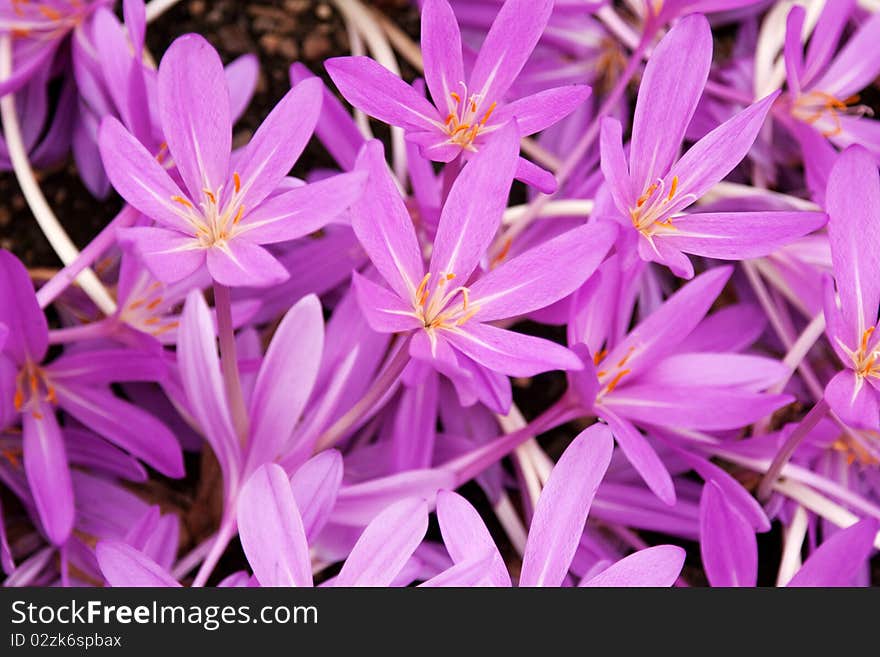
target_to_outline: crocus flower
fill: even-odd
[[[321,85],[309,79],[296,86],[277,104],[243,152],[231,158],[230,92],[219,55],[201,36],[187,34],[174,42],[161,61],[158,77],[158,112],[168,149],[186,192],[182,189],[150,152],[112,116],[106,119],[101,128],[100,149],[108,175],[116,190],[133,206],[160,225],[126,229],[122,238],[134,244],[155,276],[165,282],[175,282],[206,266],[214,281],[227,286],[265,286],[285,280],[289,274],[262,245],[291,240],[317,230],[351,204],[362,193],[363,175],[349,174],[281,192],[279,188],[311,136],[321,105]]]
[[[369,172],[370,195],[365,195],[352,207],[352,226],[387,287],[355,273],[353,282],[368,322],[376,331],[411,335],[410,352],[413,358],[429,362],[460,386],[477,384],[479,398],[503,413],[510,404],[510,386],[505,376],[529,376],[552,369],[576,369],[581,366],[573,354],[557,344],[492,326],[489,322],[520,315],[550,304],[572,292],[593,272],[613,242],[616,231],[609,225],[584,225],[502,264],[485,276],[473,276],[500,222],[506,196],[513,178],[518,148],[516,129],[512,124],[500,132],[495,140],[467,165],[454,184],[445,203],[427,272],[412,222],[388,172],[379,143],[368,144],[359,157],[358,168]]]
[[[560,586],[566,580],[570,565],[582,536],[593,499],[611,460],[614,442],[607,428],[597,424],[584,431],[573,440],[553,469],[538,501],[528,534],[519,581],[520,586]],[[455,566],[425,583],[434,586],[511,586],[511,580],[500,554],[481,518],[468,502],[454,492],[440,492],[437,502],[437,513],[444,542]],[[684,563],[684,551],[676,546],[664,545],[639,551],[614,564],[604,564],[582,579],[579,586],[669,586],[674,583]]]
[[[880,176],[872,156],[862,146],[852,146],[842,154],[832,170],[825,196],[830,219],[828,229],[834,275],[837,286],[838,303],[830,280],[826,278],[824,310],[829,341],[845,367],[825,387],[825,399],[842,420],[855,427],[877,430],[880,426],[880,331],[876,331],[880,291],[878,276],[880,269],[880,227],[877,222],[880,215]]]
[[[25,0],[9,0],[0,7],[0,33],[12,39],[12,75],[0,83],[0,96],[16,91],[43,68],[51,66],[52,59],[59,47],[71,33],[81,29],[83,25],[97,9],[112,4],[112,0],[84,0],[76,2],[65,0],[42,0],[36,3]]]
[[[793,128],[797,137],[805,130],[811,130],[819,133],[841,149],[856,142],[869,149],[876,158],[880,158],[880,124],[868,118],[872,113],[869,106],[861,104],[859,94],[880,72],[880,14],[875,13],[861,23],[843,47],[837,52],[838,44],[856,5],[856,0],[840,0],[825,5],[816,25],[805,54],[799,42],[805,18],[804,8],[798,4],[792,7],[786,27],[785,56],[788,91],[784,104],[792,119],[802,125]],[[801,140],[808,166],[821,166],[816,160],[825,158],[825,152],[810,147],[809,138]]]
[[[389,124],[405,128],[409,139],[419,144],[424,158],[447,163],[462,155],[477,152],[513,117],[517,119],[522,137],[539,132],[569,114],[589,96],[590,88],[584,85],[570,85],[548,89],[512,102],[506,102],[505,96],[531,54],[553,10],[554,0],[510,0],[502,6],[480,50],[469,76],[465,76],[460,33],[454,13],[447,0],[425,0],[422,15],[422,46],[427,84],[434,104],[379,64],[366,57],[335,58],[327,61],[325,67],[342,94],[352,105]],[[518,176],[552,191],[552,178],[523,158],[518,164]]]
[[[676,495],[668,470],[648,440],[636,428],[668,427],[677,429],[726,430],[749,425],[793,400],[789,395],[764,394],[759,392],[785,376],[787,369],[774,359],[734,352],[734,347],[750,334],[753,315],[745,314],[743,322],[730,312],[703,319],[733,271],[728,267],[718,267],[698,276],[674,294],[619,341],[613,341],[609,318],[615,317],[620,274],[610,261],[599,273],[601,285],[587,292],[593,299],[570,324],[570,344],[582,355],[585,370],[569,374],[572,387],[581,404],[608,423],[624,454],[658,497],[672,505]]]
[[[653,51],[640,86],[636,107],[628,162],[621,142],[622,130],[620,122],[609,117],[603,121],[601,137],[602,169],[617,212],[615,218],[631,229],[628,234],[636,240],[639,257],[668,266],[678,277],[693,277],[693,265],[684,253],[729,260],[758,257],[823,226],[827,218],[820,212],[764,212],[682,213],[729,173],[745,157],[777,95],[771,95],[755,103],[707,134],[682,156],[677,158],[686,131],[706,82],[712,58],[712,34],[707,20],[697,13],[680,20]]]
[[[164,363],[154,353],[123,349],[77,350],[45,364],[49,335],[46,319],[38,305],[27,272],[18,260],[7,251],[0,251],[0,322],[7,327],[8,333],[0,358],[0,429],[21,421],[24,468],[38,514],[47,536],[55,544],[64,543],[72,529],[74,500],[67,455],[56,413],[56,406],[115,444],[170,476],[181,476],[183,471],[181,450],[173,434],[155,417],[114,395],[108,385],[120,381],[157,381],[165,375]]]

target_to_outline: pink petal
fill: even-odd
[[[609,465],[613,449],[613,440],[608,428],[600,424],[595,424],[578,435],[565,451],[553,470],[537,503],[523,557],[519,586],[558,586],[563,582],[581,538],[588,513],[598,487]]]

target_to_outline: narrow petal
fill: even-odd
[[[175,40],[164,54],[158,71],[158,95],[159,117],[170,152],[192,199],[205,199],[205,190],[217,194],[227,179],[231,149],[232,127],[230,109],[230,98],[224,70],[219,55],[203,37],[195,34],[187,34]]]
[[[839,158],[830,173],[826,195],[826,203],[829,215],[828,234],[831,247],[832,262],[844,320],[851,330],[858,332],[852,338],[859,340],[866,329],[875,326],[880,299],[880,278],[877,274],[880,269],[880,229],[877,222],[880,205],[880,177],[874,157],[861,146],[849,147]]]
[[[593,273],[614,243],[617,233],[617,226],[609,221],[585,225],[562,234],[502,264],[470,287],[470,303],[473,308],[479,308],[473,319],[484,322],[520,315],[545,307],[570,294],[583,284]]]
[[[702,319],[718,296],[732,274],[731,267],[721,266],[712,269],[702,274],[676,292],[661,306],[643,321],[615,348],[606,357],[606,361],[610,363],[620,362],[626,356],[626,367],[635,372],[645,369],[662,355],[671,351],[682,342]]]
[[[38,362],[42,360],[48,348],[48,326],[47,321],[37,302],[29,275],[23,264],[10,252],[0,249],[0,300],[0,323],[6,326],[6,341],[4,349],[14,360],[17,364],[21,364],[28,358]]]
[[[652,384],[621,385],[612,393],[605,396],[603,404],[619,415],[634,422],[662,426],[676,426],[705,430],[737,429],[764,418],[793,401],[792,396],[764,394],[733,388],[719,388],[691,386],[683,378],[677,386],[658,387]]]
[[[614,564],[580,585],[588,587],[671,587],[678,578],[684,564],[686,553],[681,547],[670,545],[660,545],[637,551]]]
[[[322,83],[317,79],[310,79],[297,84],[280,100],[260,126],[236,163],[240,190],[235,193],[240,202],[246,209],[255,207],[275,190],[294,165],[311,137],[318,119],[322,102]],[[230,194],[234,190],[225,190]]]
[[[316,538],[329,519],[337,498],[343,475],[343,462],[341,454],[335,449],[323,451],[310,459],[299,468],[290,479],[290,484],[297,507],[301,509],[303,526],[307,539],[312,540]]]
[[[117,234],[120,243],[132,245],[148,270],[158,280],[167,284],[179,282],[193,274],[206,263],[206,249],[202,248],[193,236],[159,227],[138,226],[118,229]]]
[[[558,344],[539,338],[477,322],[471,322],[462,327],[454,330],[443,330],[442,334],[452,345],[477,362],[493,371],[516,377],[526,377],[552,370],[580,370],[583,366],[582,362],[574,353]]]
[[[352,226],[361,244],[375,266],[395,292],[403,299],[413,299],[418,286],[424,276],[424,264],[413,224],[405,205],[392,179],[383,155],[383,148],[381,142],[374,140],[365,145],[358,157],[355,169],[367,172],[369,193],[363,194],[351,208]]]
[[[485,253],[500,224],[516,168],[519,151],[519,136],[515,123],[511,122],[500,129],[487,146],[468,162],[453,184],[442,210],[431,259],[430,271],[436,275],[453,274],[464,283],[469,277]]]
[[[558,586],[563,582],[581,538],[592,501],[610,463],[613,449],[613,439],[608,428],[600,424],[594,424],[577,436],[567,448],[553,469],[537,503],[524,552],[522,569],[519,582],[520,586]]]
[[[711,585],[719,587],[754,587],[757,579],[757,543],[753,529],[740,513],[726,502],[723,491],[713,482],[707,482],[704,487],[700,507],[700,546],[704,569]]]
[[[275,332],[258,374],[250,406],[251,431],[249,461],[252,467],[279,457],[290,437],[312,392],[321,362],[324,339],[324,321],[320,302],[315,295],[307,295],[286,313]]]
[[[694,14],[684,18],[673,27],[653,51],[641,82],[635,109],[630,153],[631,173],[635,189],[645,191],[658,177],[663,177],[678,154],[683,139],[707,80],[712,58],[712,36],[709,24],[704,15]]]
[[[452,112],[456,110],[451,92],[462,93],[461,84],[465,79],[463,64],[461,38],[458,24],[452,8],[447,0],[427,0],[422,7],[421,24],[421,45],[424,62],[425,79],[436,107]]]
[[[115,540],[105,540],[99,542],[94,550],[102,573],[108,584],[112,587],[181,587],[180,583],[176,580],[163,568],[153,560],[142,552],[121,541]]]
[[[600,137],[601,170],[617,209],[625,215],[636,203],[636,199],[625,154],[622,143],[622,126],[619,120],[606,116],[602,121]]]
[[[258,58],[251,54],[246,54],[237,58],[225,66],[224,71],[226,78],[227,87],[230,93],[230,114],[233,122],[237,121],[245,112],[255,92],[260,74],[260,64]]]
[[[677,229],[662,238],[667,244],[686,253],[725,260],[740,260],[765,256],[805,235],[823,227],[827,221],[826,214],[818,212],[731,212],[727,213],[695,213],[672,221]]]
[[[179,477],[184,474],[182,454],[180,444],[169,428],[150,413],[113,395],[108,389],[79,385],[58,385],[56,389],[59,405],[84,425],[169,477]]]
[[[178,337],[177,354],[180,373],[189,408],[226,472],[237,470],[239,459],[239,444],[233,428],[229,407],[222,379],[216,345],[213,319],[200,291],[192,291],[187,298],[182,316]]]
[[[877,430],[880,425],[880,403],[878,403],[877,394],[872,386],[865,381],[859,379],[852,370],[847,369],[836,374],[826,386],[825,391],[825,398],[831,407],[844,423],[852,426],[869,430]]]
[[[775,92],[745,109],[713,130],[691,147],[669,171],[669,179],[678,178],[679,197],[690,194],[699,199],[710,188],[725,177],[745,157],[755,140],[773,103],[780,93]]]
[[[821,79],[817,80],[813,87],[841,98],[847,98],[870,84],[877,76],[880,71],[880,14],[875,12],[862,22],[857,30],[833,60]]]
[[[329,59],[325,63],[325,67],[331,78],[347,101],[371,116],[385,123],[406,128],[440,132],[445,131],[442,120],[437,111],[427,99],[417,93],[413,88],[380,64],[367,57],[341,57]]]
[[[308,587],[312,585],[311,559],[302,519],[291,489],[290,482],[283,469],[276,464],[268,464],[257,469],[241,490],[237,509],[238,527],[242,546],[255,576],[263,587]]]
[[[741,387],[753,391],[763,390],[787,376],[790,371],[786,365],[777,360],[757,355],[729,353],[685,353],[671,356],[664,359],[639,378],[639,383],[660,386],[677,386],[685,382],[696,387]]]
[[[480,108],[494,102],[500,102],[519,74],[541,37],[553,10],[554,0],[507,0],[501,7],[480,49],[470,77],[469,91],[478,95]]]
[[[415,316],[412,307],[388,289],[353,271],[352,278],[352,285],[365,318],[372,329],[379,332],[386,333],[406,332],[418,329],[423,326]]]
[[[515,119],[522,136],[527,136],[544,130],[562,120],[583,104],[591,94],[591,88],[586,85],[569,85],[544,90],[517,100],[505,106],[494,119],[500,123],[507,116]]]
[[[167,227],[185,234],[194,234],[194,230],[185,216],[185,204],[190,202],[161,165],[123,126],[117,119],[108,116],[101,125],[98,143],[104,167],[113,186],[124,199],[143,214]]]
[[[859,522],[837,532],[829,539],[821,544],[810,556],[788,584],[789,587],[846,587],[853,586],[859,571],[864,568],[873,551],[878,532],[878,521],[874,518],[865,518]]]
[[[167,375],[167,364],[155,353],[137,351],[132,349],[110,349],[90,350],[64,354],[45,368],[50,373],[53,380],[75,381],[80,384],[103,385],[115,382],[140,381],[159,381]]]
[[[676,498],[676,492],[669,472],[665,465],[647,439],[628,421],[611,412],[603,406],[599,411],[602,418],[606,420],[618,444],[626,457],[648,486],[664,503],[671,506],[675,504]]]
[[[40,403],[22,414],[23,452],[24,469],[39,517],[48,539],[56,545],[62,545],[69,537],[73,527],[74,515],[74,495],[64,442],[52,407],[46,403]]]
[[[380,587],[390,586],[424,538],[428,525],[428,507],[424,500],[416,498],[407,498],[391,505],[373,519],[361,535],[342,568],[335,582],[335,586]]]
[[[463,497],[451,491],[439,491],[437,498],[437,515],[444,543],[454,563],[458,564],[490,557],[483,575],[495,586],[511,586],[510,577],[495,543],[478,513]]]
[[[222,246],[214,246],[206,251],[207,268],[213,279],[217,282],[228,287],[246,286],[251,287],[266,287],[286,281],[289,277],[289,273],[274,256],[262,247],[240,236],[227,242]]]
[[[352,206],[362,195],[367,179],[365,172],[357,172],[338,175],[279,194],[262,203],[252,212],[246,214],[237,228],[237,234],[246,235],[248,240],[260,244],[268,244],[286,241],[305,236],[322,228]]]

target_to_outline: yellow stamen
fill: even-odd
[[[450,96],[455,100],[456,104],[459,104],[461,101],[461,96],[456,92],[450,92]]]
[[[245,208],[243,205],[240,205],[233,220],[233,225],[237,225],[240,221],[242,218]]]
[[[607,392],[612,392],[620,382],[622,378],[626,375],[632,371],[627,369],[619,372],[606,387]]]
[[[214,193],[207,189],[203,189],[203,191],[212,203],[216,205],[217,202]]]
[[[670,191],[667,198],[668,201],[672,201],[673,198],[677,189],[678,183],[679,181],[678,176],[674,176],[672,180],[671,185]]]
[[[494,102],[491,104],[480,122],[480,126],[485,126],[496,107],[498,103]]]

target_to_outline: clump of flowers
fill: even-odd
[[[200,34],[181,34],[163,54],[145,50],[149,14],[141,0],[114,2],[13,2],[0,9],[0,166],[15,172],[31,212],[65,266],[46,279],[26,267],[15,247],[0,251],[0,557],[6,585],[185,586],[686,586],[698,581],[682,571],[686,558],[712,586],[844,586],[872,584],[870,561],[880,542],[880,127],[875,117],[880,17],[847,2],[830,2],[810,21],[802,7],[757,1],[631,2],[623,13],[612,4],[517,0],[422,0],[420,45],[361,10],[343,12],[351,35],[364,36],[373,54],[328,58],[322,71],[291,62],[291,86],[244,139],[233,131],[254,90],[260,66],[251,55],[229,62]],[[70,151],[94,196],[118,195],[123,209],[86,247],[77,250],[64,231],[77,217],[54,215],[33,169],[61,162]],[[756,533],[778,533],[782,555],[759,553]],[[375,139],[367,117],[391,127],[389,139]],[[392,45],[418,74],[403,79]],[[170,495],[174,479],[192,495]],[[330,156],[315,161],[309,142]]]

